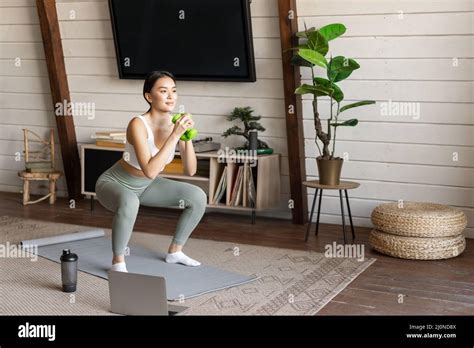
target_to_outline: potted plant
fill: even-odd
[[[247,141],[240,147],[236,148],[237,152],[242,151],[249,151],[250,136],[249,132],[254,131],[258,131],[262,132],[266,130],[258,121],[262,117],[253,115],[254,110],[248,106],[246,107],[235,107],[234,109],[228,117],[227,120],[230,121],[240,120],[243,124],[243,130],[240,126],[236,125],[226,130],[222,135],[225,138],[232,135],[236,135],[243,136]],[[269,148],[269,146],[263,141],[257,138],[257,154],[269,154],[273,153],[273,149]]]
[[[316,157],[320,183],[326,185],[339,185],[343,159],[335,156],[336,135],[338,127],[355,127],[358,123],[357,119],[341,120],[341,113],[349,109],[365,105],[374,104],[373,100],[365,100],[341,106],[341,102],[345,99],[343,92],[336,83],[342,81],[350,76],[354,70],[359,69],[360,65],[353,59],[341,56],[326,58],[329,48],[328,42],[337,38],[345,33],[346,28],[343,24],[333,23],[319,29],[311,28],[297,33],[297,37],[305,39],[305,43],[293,48],[296,53],[292,58],[292,65],[311,68],[312,84],[303,84],[296,89],[295,93],[300,95],[309,94],[313,96],[312,102],[316,135],[315,141],[320,154]],[[326,131],[324,131],[318,108],[318,97],[329,97],[330,105]],[[322,68],[327,78],[315,76],[315,67]],[[322,150],[318,143],[318,139],[322,144]]]

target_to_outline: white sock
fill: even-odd
[[[113,264],[111,270],[115,271],[124,272],[128,272],[126,267],[126,263],[124,262],[121,262]]]
[[[191,258],[186,255],[181,251],[180,251],[172,253],[168,253],[165,260],[168,263],[180,263],[189,266],[197,266],[201,265],[201,263]]]

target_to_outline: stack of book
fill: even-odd
[[[242,165],[238,166],[225,166],[223,171],[213,198],[213,204],[221,203],[225,193],[225,204],[229,206],[255,207],[256,203],[256,187],[253,174],[252,169],[246,162]]]
[[[213,200],[213,204],[217,204],[221,202],[223,196],[226,191],[227,185],[227,166],[224,167],[224,168],[216,190],[214,194]]]
[[[103,131],[101,132],[96,132],[94,136],[93,134],[91,138],[95,139],[95,145],[99,146],[118,148],[125,148],[126,138],[126,131]]]

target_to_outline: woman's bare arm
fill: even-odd
[[[197,165],[197,160],[192,141],[191,140],[189,141],[179,141],[179,148],[184,167],[184,171],[185,175],[192,176],[196,175]]]

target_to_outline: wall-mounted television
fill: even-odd
[[[249,0],[109,0],[112,24],[119,75],[123,79],[143,79],[150,71],[165,70],[174,74],[178,80],[223,81],[232,81],[251,82],[255,81],[255,66],[252,39],[252,32]]]

